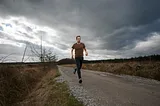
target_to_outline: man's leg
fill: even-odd
[[[84,57],[81,57],[80,62],[80,70],[82,68],[83,58]]]
[[[81,69],[82,65],[83,57],[78,57],[79,62],[79,66],[77,71],[79,78],[79,83],[82,83],[81,74]]]
[[[78,77],[80,80],[81,78],[80,65],[80,58],[78,56],[77,58],[75,58],[77,67],[77,71]]]
[[[80,57],[80,76],[81,74],[81,70],[83,61],[83,57]],[[79,82],[80,83],[82,83],[82,79],[80,77]]]
[[[76,67],[74,69],[73,73],[75,74],[77,70],[77,65],[76,58],[74,59]]]
[[[75,66],[73,73],[75,74],[77,69]]]

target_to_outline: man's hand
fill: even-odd
[[[86,56],[88,56],[88,52],[86,52]]]
[[[73,55],[72,54],[71,59],[73,59]]]
[[[88,56],[88,52],[87,52],[86,48],[82,49],[85,51],[85,55]]]

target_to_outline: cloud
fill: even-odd
[[[151,54],[155,53],[156,54],[160,53],[160,42],[159,44],[160,40],[160,33],[152,33],[150,34],[151,36],[147,38],[143,41],[136,42],[138,43],[136,45],[134,49],[133,47],[133,51],[137,54],[143,55],[147,54]]]
[[[156,0],[152,1],[148,0],[97,0],[79,0],[0,0],[0,37],[2,42],[5,39],[10,40],[8,44],[16,46],[16,43],[23,44],[27,42],[36,45],[40,45],[42,36],[43,40],[43,45],[47,48],[54,48],[57,52],[61,58],[70,56],[70,50],[73,43],[75,43],[75,39],[76,35],[81,35],[82,41],[86,44],[86,48],[90,51],[90,56],[86,57],[86,59],[91,59],[114,58],[144,55],[157,53],[159,50],[158,46],[155,46],[156,49],[152,52],[148,52],[151,50],[146,48],[151,46],[153,43],[149,43],[144,51],[139,49],[140,42],[150,41],[154,33],[158,34],[160,30],[160,10],[160,1]],[[158,44],[158,42],[155,43]]]
[[[149,33],[159,32],[160,30],[160,21],[158,20],[157,20],[152,23],[144,25],[142,25],[135,27],[133,26],[123,27],[114,31],[113,33],[109,34],[108,35],[108,36],[101,37],[100,41],[102,41],[105,43],[102,45],[100,45],[101,50],[102,49],[106,48],[104,49],[115,50],[120,50],[131,49],[135,47],[137,39],[138,40],[144,40],[148,37],[152,35]]]

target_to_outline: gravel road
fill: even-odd
[[[59,79],[61,81],[66,81],[70,88],[71,92],[79,101],[83,101],[83,103],[87,106],[160,106],[160,82],[155,80],[146,79],[144,78],[131,76],[123,75],[116,75],[104,72],[99,72],[88,70],[82,69],[82,77],[83,83],[81,84],[78,83],[78,79],[77,74],[73,74],[73,68],[70,67],[58,66],[58,68],[62,75]]]

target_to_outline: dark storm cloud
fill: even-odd
[[[154,21],[153,23],[142,26],[136,27],[124,27],[120,29],[116,30],[112,33],[107,36],[102,37],[101,40],[101,41],[106,42],[103,44],[107,46],[102,46],[98,48],[105,49],[103,48],[107,49],[118,50],[130,49],[135,48],[133,47],[137,44],[136,43],[135,41],[142,40],[142,41],[146,39],[148,37],[153,36],[149,33],[155,32],[159,32],[160,30],[160,21],[156,20],[158,21]],[[126,47],[128,48],[125,48]]]
[[[98,0],[100,1],[94,0],[59,0],[61,1],[55,0],[1,0],[1,6],[3,7],[14,14],[19,13],[25,15],[30,15],[33,17],[40,18],[40,17],[36,17],[36,14],[40,14],[41,12],[41,15],[46,14],[48,15],[48,19],[51,15],[53,19],[53,23],[55,18],[57,21],[62,20],[58,23],[64,22],[68,25],[70,21],[71,23],[69,24],[81,24],[79,25],[83,27],[87,26],[86,27],[90,26],[92,28],[102,28],[102,26],[106,26],[106,25],[110,27],[109,29],[114,28],[118,28],[124,25],[131,25],[129,24],[136,25],[147,24],[159,18],[159,13],[160,6],[159,8],[160,2],[157,0],[152,1],[148,0],[120,0],[122,1],[116,0]],[[23,5],[23,8],[19,8],[22,7]]]
[[[160,30],[160,22],[157,20],[160,19],[160,1],[158,0],[150,1],[152,0],[0,0],[0,13],[2,17],[13,15],[14,16],[24,16],[31,20],[38,25],[45,25],[51,27],[57,31],[57,36],[60,36],[60,40],[66,43],[61,43],[57,39],[57,47],[64,49],[68,47],[74,43],[76,35],[82,35],[82,41],[85,42],[87,48],[91,50],[103,50],[118,51],[114,54],[122,55],[124,53],[121,51],[125,50],[127,55],[133,54],[131,50],[135,48],[137,44],[137,42],[141,42],[145,41],[147,37],[151,37],[153,35],[150,33],[159,32]],[[53,37],[49,37],[47,34],[44,38],[47,42],[52,43],[48,39]],[[25,28],[28,32],[32,32],[32,28],[27,27]],[[41,34],[46,33],[45,31],[39,32],[36,35],[40,37]],[[137,50],[137,54],[135,52],[135,56],[136,55],[145,53]],[[155,52],[160,52],[157,48]],[[25,32],[23,35],[28,36]],[[102,52],[102,53],[106,54],[108,52]]]
[[[140,25],[152,23],[154,21],[160,18],[160,13],[159,8],[160,10],[159,4],[160,6],[160,1],[158,0],[150,1],[152,0],[134,0],[133,4],[132,5],[133,8],[135,12],[134,11],[133,17],[135,18],[134,25]]]
[[[33,3],[40,3],[46,0],[25,0],[30,2]]]
[[[11,0],[10,2],[7,0],[4,4],[4,8],[8,10],[10,13],[15,14],[19,14],[32,17],[40,20],[44,20],[41,22],[47,24],[50,24],[58,28],[63,26],[64,25],[72,26],[75,27],[86,28],[90,30],[95,31],[95,34],[101,36],[109,32],[113,32],[114,30],[115,29],[120,28],[124,26],[131,25],[135,26],[140,25],[151,23],[153,21],[159,18],[160,10],[159,12],[160,6],[159,8],[160,3],[158,0],[154,0],[154,2],[153,2],[149,0],[120,0],[122,1],[116,0],[98,0],[100,1],[94,0],[60,0],[62,1],[54,0],[20,0],[22,1],[16,0]]]

